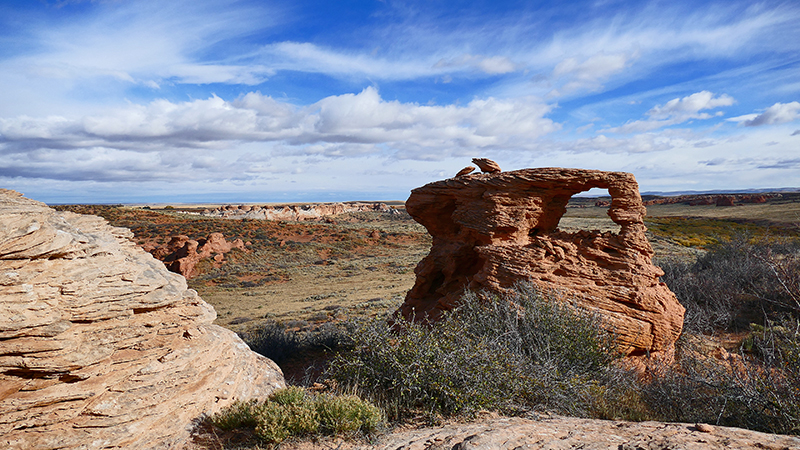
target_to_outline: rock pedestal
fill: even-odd
[[[659,282],[662,271],[651,263],[653,251],[645,235],[645,211],[634,176],[628,173],[556,168],[541,168],[486,174],[476,174],[435,182],[413,190],[406,204],[407,213],[427,228],[433,239],[431,252],[416,268],[417,279],[400,309],[404,317],[435,321],[442,312],[454,308],[465,290],[502,292],[520,281],[529,281],[545,289],[554,289],[568,294],[582,307],[601,313],[607,326],[620,336],[619,341],[626,354],[637,355],[671,351],[682,329],[684,309],[664,283]],[[557,227],[571,196],[593,188],[607,189],[612,199],[607,215],[622,228],[619,233],[582,231],[574,233],[561,232]]]
[[[0,449],[144,449],[181,448],[188,438],[195,419],[215,412],[239,399],[262,398],[285,384],[280,369],[271,361],[253,352],[232,332],[211,324],[215,317],[214,309],[186,286],[185,278],[167,271],[163,264],[133,244],[130,230],[111,227],[101,218],[56,211],[12,191],[0,190]]]

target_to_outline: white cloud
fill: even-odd
[[[707,119],[713,116],[706,114],[698,113],[703,110],[713,109],[724,106],[730,106],[735,103],[733,98],[725,94],[715,97],[714,94],[708,91],[702,91],[682,98],[676,98],[669,101],[664,106],[658,105],[647,112],[647,115],[655,119],[667,119],[680,118],[685,120],[691,118]]]
[[[270,27],[281,15],[274,7],[267,15],[264,5],[231,5],[175,0],[167,4],[149,1],[133,2],[99,2],[83,14],[74,14],[71,20],[59,22],[57,26],[44,22],[33,21],[26,30],[32,51],[0,60],[0,73],[7,71],[26,75],[25,80],[15,80],[14,88],[33,90],[40,86],[56,83],[68,89],[101,89],[119,82],[126,87],[137,84],[157,89],[168,83],[198,84],[223,83],[253,85],[263,82],[274,73],[272,69],[259,64],[237,62],[238,55],[211,56],[209,49],[226,40]]]
[[[734,104],[736,100],[725,94],[717,96],[711,92],[705,90],[682,98],[675,98],[662,105],[657,105],[646,113],[651,119],[633,121],[618,127],[610,128],[604,131],[616,133],[626,133],[645,132],[668,126],[679,124],[694,119],[704,120],[723,115],[721,111],[711,114],[701,111],[713,109]]]
[[[579,62],[574,56],[563,60],[556,65],[552,73],[553,78],[559,81],[560,86],[550,93],[554,96],[561,95],[579,90],[587,90],[594,91],[602,88],[602,82],[611,76],[622,71],[636,58],[635,54],[629,55],[624,53],[608,54],[601,52]]]
[[[776,103],[768,108],[762,114],[749,114],[727,119],[730,121],[739,123],[744,126],[753,127],[755,126],[781,124],[791,122],[800,118],[800,102],[794,101],[789,103]]]
[[[113,177],[98,175],[103,169],[122,178],[148,168],[126,163],[113,167],[112,160],[126,161],[138,152],[144,161],[151,161],[153,156],[188,170],[209,169],[220,165],[220,174],[230,173],[220,161],[232,159],[228,154],[246,143],[261,143],[263,153],[339,158],[381,154],[385,157],[421,160],[440,160],[451,155],[474,155],[489,149],[510,148],[535,148],[536,139],[560,128],[546,116],[551,107],[531,98],[505,100],[490,98],[474,100],[465,105],[430,106],[383,100],[375,88],[369,87],[359,93],[327,97],[309,106],[300,107],[253,92],[229,102],[215,96],[204,100],[176,103],[165,100],[157,100],[145,105],[134,105],[76,119],[55,116],[38,118],[24,116],[0,120],[0,163],[7,177],[16,172],[26,176],[67,177],[71,167],[79,177],[94,173],[100,179]],[[163,172],[160,168],[144,178],[150,179]],[[171,155],[183,155],[175,161]]]
[[[433,67],[439,69],[446,69],[453,68],[460,69],[465,67],[474,68],[491,75],[511,73],[516,70],[517,66],[509,59],[503,56],[498,56],[488,57],[481,55],[464,54],[454,58],[441,58]]]

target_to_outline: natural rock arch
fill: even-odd
[[[417,280],[399,311],[408,318],[436,320],[442,312],[454,308],[465,289],[476,290],[502,291],[525,279],[543,287],[569,291],[581,306],[603,313],[607,325],[620,334],[620,341],[626,353],[670,352],[681,331],[684,310],[670,290],[658,278],[664,273],[650,261],[654,253],[645,235],[644,217],[646,213],[634,176],[630,173],[558,168],[541,168],[489,174],[476,174],[435,182],[413,190],[406,204],[407,213],[427,228],[433,239],[432,252],[416,267]],[[559,231],[557,227],[571,196],[594,188],[607,189],[612,199],[607,215],[622,228],[619,233],[581,231],[573,234]]]

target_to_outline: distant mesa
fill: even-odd
[[[399,311],[404,317],[436,321],[443,312],[456,307],[464,290],[503,292],[519,281],[529,281],[545,289],[560,291],[573,298],[580,306],[602,314],[607,327],[620,335],[620,343],[628,356],[658,353],[670,357],[682,328],[684,309],[664,283],[658,281],[663,271],[652,264],[653,250],[645,235],[644,217],[646,212],[634,176],[630,173],[558,168],[541,168],[488,174],[480,177],[463,177],[434,182],[413,190],[406,203],[406,211],[427,229],[433,238],[431,252],[416,267],[416,280]],[[618,234],[583,231],[568,233],[557,229],[570,197],[593,188],[608,189],[612,199],[607,215],[622,228]]]
[[[186,279],[165,269],[163,264],[132,243],[133,234],[127,229],[111,227],[100,217],[58,212],[13,191],[0,190],[0,448],[12,450],[64,449],[151,449],[182,448],[188,441],[193,422],[205,414],[212,414],[240,399],[264,398],[285,384],[281,371],[272,361],[249,350],[246,344],[233,332],[212,324],[217,313],[186,285]]]
[[[734,206],[738,204],[757,204],[766,203],[772,199],[782,197],[781,193],[766,193],[762,194],[700,194],[682,195],[670,197],[662,197],[652,198],[642,201],[645,206],[657,205],[682,204],[693,206],[715,205],[716,206]],[[611,202],[606,200],[598,200],[594,205],[600,207],[606,207],[610,206]]]
[[[345,202],[341,203],[326,203],[295,205],[268,206],[242,205],[228,205],[213,209],[209,209],[202,212],[202,216],[232,219],[250,219],[284,221],[323,221],[333,216],[353,212],[393,212],[397,211],[384,203],[376,202]]]

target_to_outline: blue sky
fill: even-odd
[[[0,185],[46,202],[246,202],[405,199],[412,188],[453,175],[474,157],[494,158],[504,170],[557,166],[632,172],[645,192],[724,190],[800,187],[800,6],[795,2],[602,1],[538,2],[292,1],[5,1],[0,4]]]

